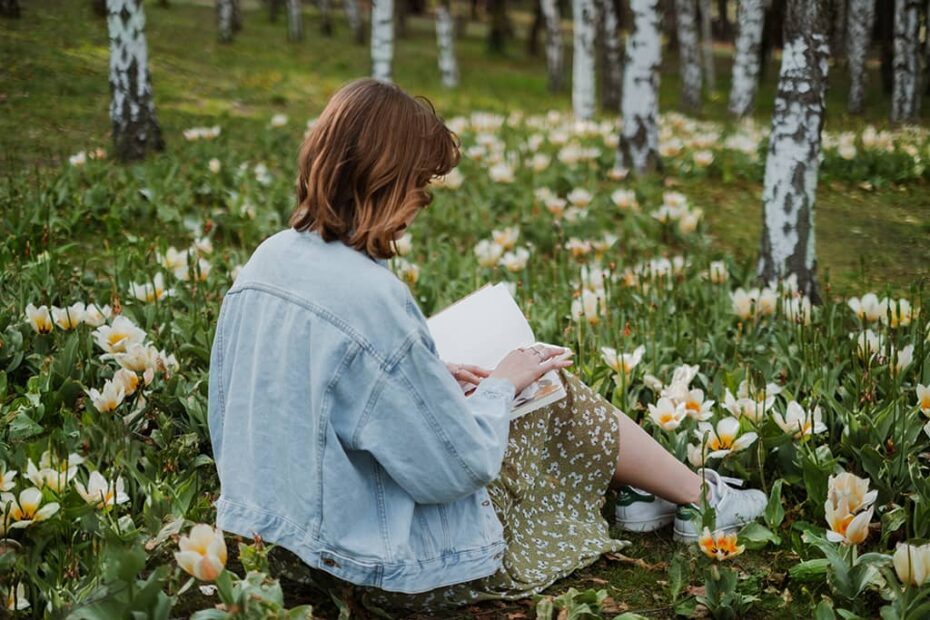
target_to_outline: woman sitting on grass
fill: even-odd
[[[409,290],[387,267],[396,240],[430,201],[428,182],[451,171],[459,161],[459,142],[426,101],[413,98],[394,85],[365,78],[346,85],[334,95],[300,147],[296,207],[288,227],[259,245],[223,301],[212,351],[209,408],[210,434],[221,485],[216,522],[222,530],[275,543],[270,557],[280,575],[323,586],[355,583],[371,605],[398,609],[432,611],[486,600],[527,597],[626,543],[610,537],[601,511],[608,487],[624,488],[616,513],[619,528],[644,532],[674,523],[675,539],[696,541],[700,524],[677,506],[714,507],[718,529],[733,531],[761,514],[767,498],[759,491],[733,489],[712,469],[696,473],[677,460],[640,427],[565,369],[572,362],[555,359],[564,349],[539,346],[511,351],[494,370],[451,364],[439,359],[424,317]],[[558,369],[566,386],[567,398],[510,421],[513,397],[550,369]],[[467,398],[462,391],[470,383],[478,386]]]

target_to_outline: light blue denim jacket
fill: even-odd
[[[509,412],[516,387],[506,378],[488,378],[467,398],[438,355],[423,315],[406,286],[380,261],[337,241],[327,243],[316,233],[285,229],[259,245],[223,300],[211,356],[209,390],[209,430],[222,491],[216,503],[218,527],[249,538],[256,534],[293,552],[306,563],[354,583],[400,592],[415,593],[492,574],[500,567],[504,548],[503,533],[485,487],[500,471],[509,433]]]

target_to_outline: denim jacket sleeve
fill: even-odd
[[[431,340],[420,332],[413,332],[408,339],[408,349],[391,369],[383,371],[378,387],[381,391],[355,432],[356,448],[370,452],[388,474],[420,504],[448,503],[472,494],[492,481],[499,474],[508,440],[511,404],[515,394],[515,386],[511,381],[497,377],[485,378],[468,398],[463,395],[460,387],[436,352]]]

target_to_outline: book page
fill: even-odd
[[[501,283],[493,285],[486,285],[430,317],[427,324],[441,359],[448,362],[477,365],[492,370],[511,351],[519,347],[532,345],[535,340],[531,327],[507,288]]]

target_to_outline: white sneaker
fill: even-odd
[[[638,532],[649,532],[670,524],[674,521],[677,505],[636,487],[624,486],[619,489],[615,511],[616,525],[623,530]]]
[[[713,486],[718,499],[714,507],[715,513],[716,531],[734,532],[759,517],[764,511],[767,504],[767,497],[762,491],[751,489],[735,489],[731,485],[742,486],[742,480],[722,476],[712,469],[702,469],[707,484]],[[700,515],[701,505],[691,504],[679,507],[674,524],[673,538],[678,541],[692,542],[698,539],[702,530]],[[696,472],[700,475],[702,470]]]

